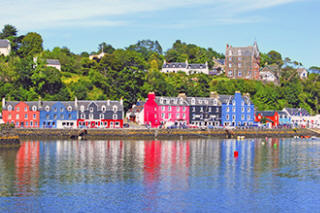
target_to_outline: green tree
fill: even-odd
[[[4,39],[12,36],[16,36],[17,35],[17,31],[16,27],[15,27],[11,25],[7,24],[8,25],[5,25],[0,34],[0,39]]]
[[[22,40],[21,46],[19,50],[20,55],[24,57],[29,56],[34,56],[34,55],[42,52],[43,51],[43,47],[42,45],[43,41],[41,35],[38,35],[40,34],[33,32],[31,32],[27,34]]]

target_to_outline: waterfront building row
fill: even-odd
[[[179,94],[178,97],[170,97],[156,96],[155,93],[149,93],[146,102],[143,102],[143,107],[134,106],[127,114],[127,118],[137,122],[142,125],[149,125],[152,127],[158,127],[163,125],[167,125],[198,126],[248,126],[254,124],[254,106],[248,94],[243,95],[239,92],[237,92],[233,95],[220,95],[214,92],[212,92],[209,97],[188,97],[183,93]]]
[[[123,128],[123,101],[112,101],[108,100],[104,101],[84,101],[75,99],[75,101],[20,101],[6,101],[4,97],[2,100],[2,117],[4,123],[14,124],[16,128]]]

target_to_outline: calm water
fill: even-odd
[[[320,141],[285,139],[253,139],[240,141],[232,140],[192,139],[193,140],[153,141],[123,141],[119,140],[105,141],[25,141],[19,149],[10,149],[0,150],[0,212],[320,212]],[[239,153],[239,158],[233,157],[236,149]]]

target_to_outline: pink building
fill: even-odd
[[[186,125],[189,124],[189,106],[185,94],[181,94],[177,97],[158,97],[153,93],[149,93],[148,98],[144,106],[144,123],[151,125],[152,128],[157,127],[163,124],[165,125],[182,124]]]

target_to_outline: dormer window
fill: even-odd
[[[202,100],[197,101],[200,103],[198,104],[202,104]]]
[[[191,103],[193,105],[195,105],[195,100],[196,99],[192,98]]]
[[[232,52],[233,51],[229,50],[229,56],[232,56]]]
[[[90,107],[90,112],[93,112],[93,107]]]
[[[208,100],[205,100],[205,104],[207,105],[208,104]]]
[[[69,105],[67,109],[70,113],[72,111],[72,107],[70,106]]]
[[[106,106],[104,104],[101,108],[101,109],[104,113],[106,110]]]
[[[32,106],[32,111],[37,111],[37,107],[36,106]]]
[[[113,120],[117,120],[118,118],[117,114],[113,114]]]
[[[12,106],[10,104],[8,107],[8,111],[12,111]]]
[[[47,105],[45,108],[45,109],[48,113],[50,111],[50,107]]]
[[[160,99],[160,103],[163,104],[163,100],[164,101],[162,97]]]
[[[213,103],[215,105],[217,105],[217,100],[215,99]]]
[[[64,110],[62,106],[60,109],[60,112],[63,112]]]
[[[83,105],[80,106],[80,111],[83,112],[84,112],[85,109]]]
[[[55,112],[57,112],[57,108],[55,106],[54,111]]]
[[[118,111],[118,107],[117,106],[113,106],[113,111],[116,112]]]
[[[27,106],[26,108],[25,106],[24,111],[27,112],[28,110]]]

